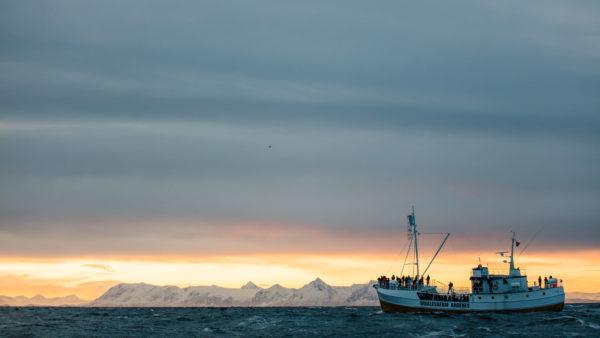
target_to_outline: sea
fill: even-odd
[[[317,337],[321,336],[342,337],[493,337],[523,336],[530,337],[600,337],[600,304],[568,304],[562,312],[551,312],[516,314],[449,314],[443,313],[421,314],[385,314],[377,307],[365,307],[249,308],[88,308],[44,307],[10,307],[0,308],[0,337],[7,337],[242,337]]]

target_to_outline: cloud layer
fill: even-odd
[[[486,4],[476,2],[404,4],[395,2],[377,4],[304,2],[300,4],[198,2],[74,2],[28,3],[13,1],[0,6],[0,252],[9,255],[167,252],[290,251],[372,250],[393,244],[390,233],[403,241],[404,217],[409,205],[417,204],[418,218],[426,231],[451,231],[460,239],[481,238],[481,246],[513,229],[527,237],[543,228],[538,240],[557,248],[597,248],[600,235],[600,95],[600,6],[594,3],[543,2]]]

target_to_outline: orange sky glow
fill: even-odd
[[[364,283],[383,275],[400,274],[404,258],[404,253],[393,252],[371,253],[359,254],[255,254],[228,256],[141,256],[65,258],[29,257],[0,257],[0,294],[11,296],[21,295],[32,296],[39,294],[50,297],[74,294],[84,299],[94,299],[112,286],[120,282],[134,283],[141,282],[159,285],[173,285],[182,286],[215,284],[226,287],[239,287],[249,280],[265,288],[275,283],[290,287],[299,287],[319,276],[331,285],[349,285],[353,283]],[[528,274],[531,284],[539,276],[552,275],[563,279],[567,291],[600,292],[600,250],[563,252],[534,252],[520,256],[516,263]],[[440,255],[428,273],[436,280],[445,283],[452,281],[458,287],[467,287],[470,269],[478,263],[478,257],[493,270],[505,267],[500,258],[491,253],[459,252],[448,250]],[[424,263],[429,261],[431,253],[425,252],[421,258]],[[403,273],[412,274],[412,265],[407,265]]]

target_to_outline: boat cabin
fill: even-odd
[[[523,292],[528,290],[527,276],[521,276],[519,268],[514,268],[510,269],[510,273],[508,275],[498,274],[490,274],[489,269],[479,264],[478,266],[472,269],[472,274],[470,278],[472,292],[477,294],[486,293],[504,293]]]

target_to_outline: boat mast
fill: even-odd
[[[512,234],[511,245],[510,262],[510,266],[509,275],[512,275],[514,270],[515,270],[514,263],[514,257],[515,239],[515,233],[513,230]]]
[[[408,215],[408,221],[409,231],[411,232],[414,243],[416,270],[416,274],[415,279],[418,279],[420,274],[419,267],[419,263],[418,242],[418,236],[416,220],[415,215],[414,206],[412,206],[412,210],[411,214]]]

